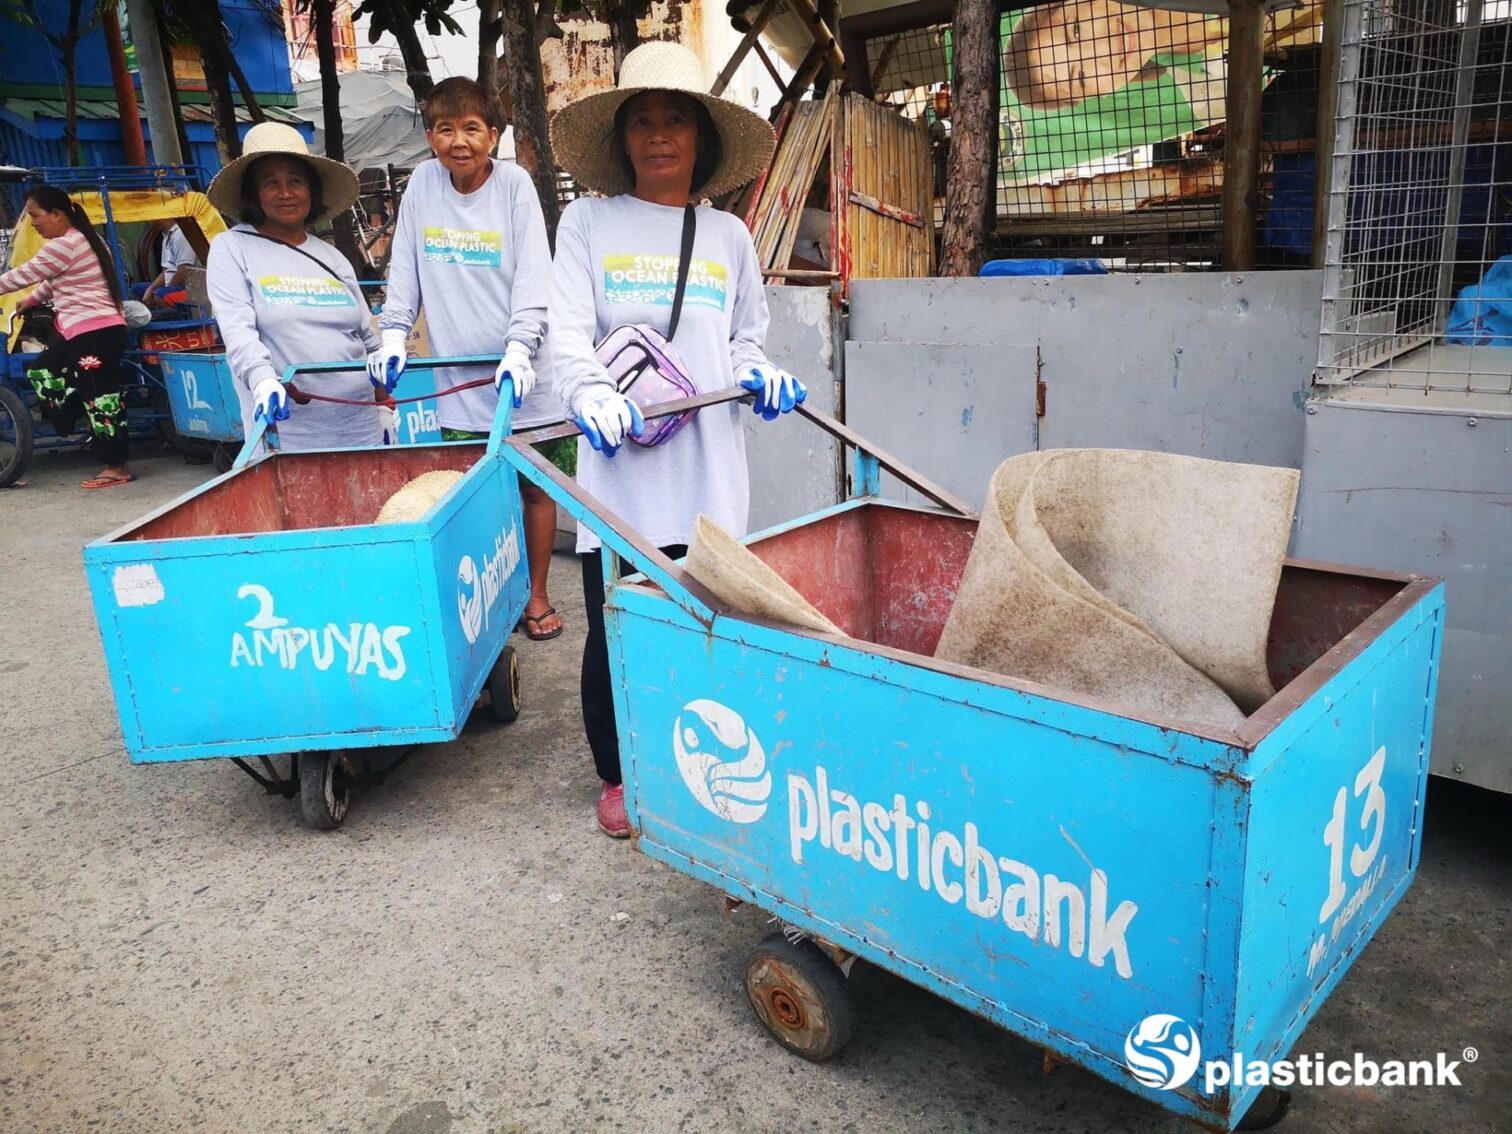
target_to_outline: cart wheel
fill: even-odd
[[[850,1039],[854,1025],[854,1011],[844,975],[818,945],[808,939],[795,943],[779,933],[771,935],[753,950],[747,962],[746,989],[754,1011],[772,1036],[791,1052],[811,1061],[823,1061],[838,1053]]]
[[[240,450],[240,445],[228,445],[224,443],[215,443],[212,450],[212,464],[215,471],[219,474],[229,472]]]
[[[505,646],[490,673],[487,683],[489,693],[490,709],[495,720],[506,723],[514,722],[520,714],[521,700],[519,666],[516,651],[512,646]]]
[[[341,825],[349,805],[349,789],[346,777],[342,771],[337,753],[309,752],[297,756],[301,809],[304,820],[309,827],[319,830],[333,829]]]
[[[0,384],[0,488],[9,486],[22,476],[28,465],[33,451],[33,424],[31,416],[21,398],[9,387]]]
[[[1265,1085],[1236,1127],[1237,1130],[1247,1131],[1268,1129],[1280,1123],[1289,1110],[1291,1095],[1289,1091]]]

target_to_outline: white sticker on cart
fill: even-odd
[[[117,604],[122,607],[152,606],[164,600],[165,591],[153,564],[119,565],[112,574],[112,585]]]

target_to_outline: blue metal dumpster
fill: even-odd
[[[84,558],[127,752],[135,764],[227,756],[271,791],[298,795],[311,826],[334,827],[345,814],[348,784],[364,772],[359,750],[454,740],[486,686],[494,718],[511,721],[519,714],[519,667],[507,640],[530,593],[517,479],[499,452],[512,401],[505,396],[489,442],[265,454],[255,461],[262,424],[232,471],[86,547]],[[446,468],[465,474],[419,521],[379,525],[372,522],[387,498],[418,474]],[[295,757],[286,777],[270,759],[285,752]]]
[[[906,978],[1127,1089],[1216,1130],[1232,1130],[1261,1095],[1261,1083],[1223,1084],[1208,1061],[1281,1060],[1408,886],[1417,866],[1444,604],[1440,580],[1288,561],[1270,627],[1269,664],[1279,693],[1234,732],[1185,721],[1142,717],[1124,708],[932,658],[976,532],[970,510],[819,412],[798,409],[858,451],[855,483],[874,493],[879,465],[945,508],[927,508],[862,497],[749,539],[747,545],[850,635],[843,638],[790,629],[723,609],[716,599],[527,447],[570,426],[517,435],[505,448],[509,459],[643,574],[608,578],[606,618],[629,815],[641,851],[779,917],[789,927],[754,950],[745,977],[753,1009],[776,1038],[801,1056],[824,1059],[845,1043],[851,1019],[843,975],[857,956]],[[741,395],[735,390],[667,405],[659,413],[712,404]]]

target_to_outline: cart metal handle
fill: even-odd
[[[708,625],[716,614],[729,612],[729,608],[676,564],[534,449],[537,443],[580,435],[581,430],[573,421],[512,434],[501,449],[507,461],[597,534],[605,546],[635,566],[693,617]],[[878,495],[881,468],[943,507],[966,518],[976,518],[977,513],[959,499],[872,444],[825,412],[800,404],[794,410],[856,451],[855,497]],[[643,411],[647,420],[752,398],[752,392],[738,386],[719,391],[667,402]],[[604,564],[606,583],[618,582],[618,563],[608,558]]]
[[[444,358],[415,358],[407,362],[406,371],[414,369],[431,369],[456,366],[497,366],[498,358],[491,355],[475,355]],[[291,365],[283,374],[281,380],[286,387],[300,374],[324,374],[366,370],[366,361],[358,362],[332,362]],[[491,457],[499,454],[503,437],[508,435],[514,399],[501,395],[498,409],[491,428],[486,453]],[[270,423],[263,418],[255,422],[251,436],[246,439],[230,471],[238,471],[251,463],[252,457],[261,442],[265,453],[272,453],[266,438]]]

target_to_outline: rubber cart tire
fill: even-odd
[[[766,938],[748,957],[745,985],[754,1012],[772,1036],[787,1050],[815,1063],[831,1058],[846,1046],[854,1030],[854,1010],[845,976],[831,958],[814,942],[805,939],[795,943],[779,932]]]
[[[0,488],[8,487],[23,475],[31,460],[34,438],[33,424],[30,414],[20,396],[8,387],[0,385]]]
[[[339,827],[343,821],[349,805],[350,790],[337,753],[323,752],[306,752],[297,756],[301,811],[304,821],[312,829],[327,830]]]
[[[521,708],[521,696],[518,658],[514,647],[506,645],[492,668],[487,683],[491,713],[496,721],[510,723],[518,719]]]
[[[229,472],[241,448],[240,444],[215,443],[212,448],[212,466],[219,475]]]
[[[1280,1123],[1289,1110],[1291,1095],[1289,1091],[1271,1086],[1264,1086],[1235,1129],[1242,1131],[1248,1131],[1268,1129]]]

